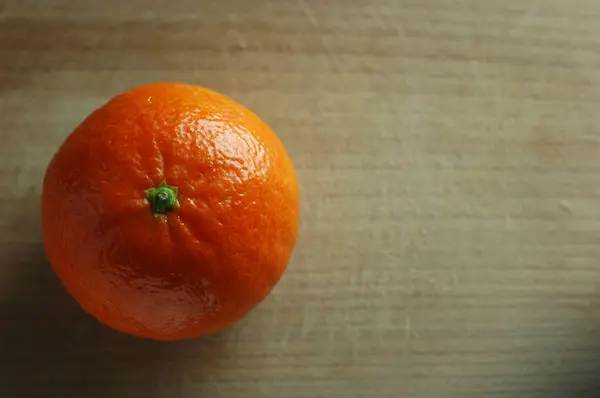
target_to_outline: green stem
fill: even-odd
[[[179,207],[179,203],[177,197],[179,188],[170,186],[164,181],[157,187],[145,190],[145,194],[155,218],[164,215],[171,210]]]

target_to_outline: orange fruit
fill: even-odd
[[[159,340],[173,340],[196,337],[215,332],[239,320],[266,297],[283,274],[297,239],[299,209],[298,186],[293,166],[282,144],[269,127],[255,114],[231,99],[205,88],[185,84],[161,83],[138,87],[117,96],[91,114],[65,141],[51,160],[44,179],[42,199],[42,220],[45,248],[52,267],[67,290],[85,310],[104,324],[131,335]]]

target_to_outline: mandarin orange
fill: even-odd
[[[202,87],[175,83],[158,83],[135,88],[117,96],[95,111],[71,133],[51,160],[44,179],[42,199],[42,221],[45,246],[52,267],[67,290],[87,312],[106,325],[131,335],[159,340],[173,340],[196,337],[218,331],[238,321],[265,298],[280,279],[288,263],[297,238],[299,210],[298,184],[292,163],[280,140],[259,117],[232,99]]]

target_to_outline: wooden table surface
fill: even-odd
[[[73,398],[319,397],[512,398],[600,397],[600,3],[596,0],[220,0],[2,0],[0,10],[0,396],[10,398],[50,397]],[[256,111],[277,131],[293,158],[301,184],[301,235],[290,268],[271,296],[241,323],[222,333],[202,339],[169,344],[133,339],[98,325],[67,296],[50,269],[41,246],[39,212],[40,182],[49,159],[63,139],[89,112],[120,91],[144,83],[167,80],[197,83],[222,91]]]

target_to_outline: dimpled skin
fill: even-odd
[[[110,327],[135,336],[160,340],[175,340],[200,336],[217,331],[239,320],[267,296],[284,272],[297,238],[299,209],[298,186],[292,163],[278,138],[256,115],[231,99],[202,87],[171,83],[160,83],[135,88],[116,97],[90,115],[66,140],[52,159],[45,175],[42,198],[42,221],[45,246],[51,265],[67,290],[91,315]],[[179,207],[155,218],[144,192],[164,182],[178,188]]]

